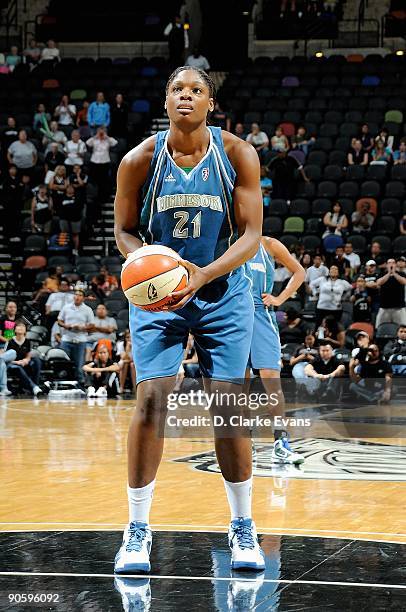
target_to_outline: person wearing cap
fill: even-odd
[[[386,264],[386,272],[377,281],[377,285],[380,289],[380,306],[376,320],[376,327],[383,323],[396,323],[399,325],[406,325],[406,304],[405,297],[406,275],[397,269],[395,259],[389,258]]]
[[[349,374],[351,378],[354,374],[354,370],[356,366],[357,366],[365,360],[367,356],[368,347],[370,343],[370,338],[367,332],[361,330],[356,334],[355,339],[355,344],[356,346],[352,349],[350,362],[349,363]]]
[[[83,383],[84,379],[83,367],[85,360],[85,353],[88,337],[88,333],[94,329],[94,315],[92,309],[84,303],[85,293],[84,288],[76,287],[74,291],[74,298],[73,303],[64,305],[60,312],[57,321],[59,326],[62,330],[62,339],[60,348],[64,350],[75,364],[78,383]]]

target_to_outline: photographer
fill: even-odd
[[[313,362],[318,355],[317,347],[315,349],[315,336],[312,334],[307,334],[303,344],[297,348],[295,355],[291,357],[289,365],[293,367],[292,372],[292,376],[299,381],[305,378],[305,374],[304,372],[306,365]]]
[[[321,400],[330,400],[334,398],[338,399],[339,395],[338,383],[337,379],[343,376],[345,372],[345,366],[339,363],[336,357],[333,356],[333,350],[331,344],[324,344],[319,347],[319,356],[313,362],[306,365],[304,371],[306,378],[302,381],[309,395],[314,396],[318,395]]]
[[[381,323],[396,323],[399,325],[406,325],[405,287],[406,283],[406,279],[405,275],[397,270],[395,259],[391,258],[386,261],[386,267],[387,271],[378,279],[376,284],[380,289],[380,307],[377,316],[376,325],[377,329]]]
[[[379,347],[375,344],[371,344],[367,350],[367,357],[355,367],[351,377],[353,382],[350,385],[350,390],[354,392],[359,399],[363,399],[371,403],[388,403],[391,398],[392,376],[392,366],[381,357]]]

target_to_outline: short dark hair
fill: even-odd
[[[190,70],[194,70],[202,79],[205,83],[209,90],[209,94],[211,98],[216,99],[216,86],[212,78],[203,70],[199,68],[191,66],[181,66],[176,68],[169,77],[166,86],[165,92],[167,94],[171,83],[175,80],[179,73],[183,71]]]

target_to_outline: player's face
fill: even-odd
[[[187,126],[194,127],[206,122],[207,113],[213,111],[214,107],[214,102],[210,95],[209,89],[198,73],[193,70],[184,70],[178,74],[176,78],[170,83],[165,103],[169,119],[180,126]]]

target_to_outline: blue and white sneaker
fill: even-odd
[[[271,455],[271,459],[272,463],[287,464],[300,464],[304,462],[303,456],[298,453],[294,452],[291,448],[287,437],[282,437],[277,440],[274,443]]]
[[[124,612],[149,612],[151,605],[151,597],[150,578],[145,578],[141,579],[116,577],[114,580],[114,585],[116,589],[120,594],[122,599],[122,604]]]
[[[124,531],[123,542],[115,558],[115,563],[114,572],[118,574],[129,574],[146,573],[150,572],[150,561],[149,557],[152,544],[152,533],[146,522],[134,521],[129,524]]]
[[[245,570],[260,571],[264,570],[265,566],[264,554],[259,544],[255,524],[251,518],[245,518],[241,517],[233,520],[230,524],[228,535],[229,543],[232,552],[231,559],[231,569],[236,570]]]

